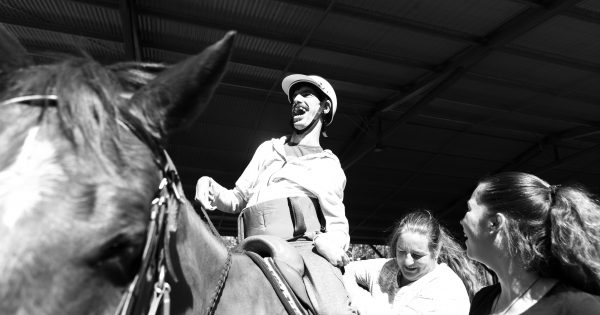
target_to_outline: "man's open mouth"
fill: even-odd
[[[298,116],[302,115],[308,111],[308,108],[305,106],[301,104],[300,104],[293,106],[292,112],[294,116]]]

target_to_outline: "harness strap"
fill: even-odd
[[[273,199],[245,208],[238,217],[238,234],[241,243],[245,237],[256,235],[274,235],[289,241],[304,238],[312,239],[316,234],[325,232],[326,224],[318,199],[305,196],[294,196],[292,197]]]
[[[298,299],[297,299],[289,285],[284,281],[282,275],[277,270],[272,258],[268,257],[263,259],[259,254],[249,251],[243,252],[258,266],[272,286],[276,294],[279,298],[289,315],[309,315]]]
[[[287,198],[288,206],[290,212],[290,216],[292,220],[292,224],[294,229],[293,234],[293,238],[298,238],[304,235],[307,231],[306,224],[304,218],[304,214],[302,210],[295,206],[294,206],[292,198]]]

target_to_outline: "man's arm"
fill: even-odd
[[[225,212],[236,213],[242,210],[248,200],[250,192],[250,188],[254,186],[262,168],[262,163],[268,151],[269,142],[265,142],[258,147],[249,163],[241,175],[236,182],[236,187],[233,189],[226,189],[210,177],[206,176],[201,177],[198,181],[196,187],[195,199],[202,204],[205,209],[210,210],[218,209]]]
[[[213,179],[207,176],[203,176],[197,181],[195,198],[205,209],[210,210],[218,209],[224,212],[235,213],[240,212],[244,199],[238,192],[237,195],[235,189],[231,190],[226,189]]]
[[[345,252],[349,245],[349,228],[348,221],[345,215],[345,208],[343,201],[344,190],[346,182],[346,178],[336,158],[336,164],[327,166],[328,173],[323,173],[326,177],[325,186],[321,186],[316,192],[318,196],[321,209],[326,220],[326,233],[317,234],[313,240],[316,250],[332,264],[338,266],[344,266],[349,262],[349,258]]]

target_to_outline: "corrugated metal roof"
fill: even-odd
[[[480,37],[486,35],[527,8],[526,4],[508,1],[484,0],[459,0],[449,1],[427,0],[393,1],[347,0],[337,2],[343,5],[359,8],[368,12],[372,11],[379,15],[388,16],[397,19],[404,19],[423,28],[429,28],[433,30],[437,28],[444,30],[465,33],[461,36],[475,35]]]
[[[598,56],[600,56],[600,24],[579,20],[572,17],[560,16],[531,31],[515,40],[514,44],[533,49],[551,53],[555,55],[586,61],[594,64],[600,68],[600,62]]]
[[[85,31],[105,34],[106,39],[122,40],[122,32],[119,11],[97,6],[91,6],[73,1],[53,0],[11,1],[6,1],[0,2],[0,7],[3,15],[5,14],[26,24],[30,22],[51,24],[58,28],[62,28],[67,32],[80,32]]]

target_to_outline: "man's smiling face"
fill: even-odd
[[[316,88],[308,85],[303,85],[294,91],[292,98],[292,116],[293,124],[296,129],[301,130],[309,126],[312,121],[317,114],[321,105],[321,102],[317,96],[318,94]]]

